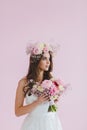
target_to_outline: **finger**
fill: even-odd
[[[43,99],[48,100],[49,100],[49,97],[46,97]]]
[[[49,98],[49,96],[47,95],[45,95],[44,98]]]
[[[48,95],[44,94],[43,93],[42,97],[46,97]]]
[[[43,92],[40,96],[41,97],[45,96],[44,95]]]

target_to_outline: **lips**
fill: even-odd
[[[49,65],[46,65],[46,68],[49,68]]]

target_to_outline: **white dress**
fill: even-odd
[[[21,127],[21,130],[62,130],[62,126],[59,118],[57,112],[48,112],[49,104],[49,103],[50,102],[46,101],[45,102],[36,107],[33,111],[26,116]],[[26,104],[29,104],[36,100],[38,98],[33,94],[29,96],[27,94],[26,97]]]

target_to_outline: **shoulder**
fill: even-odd
[[[19,84],[23,85],[28,82],[27,81],[27,80],[26,76],[22,77],[18,82]]]
[[[22,89],[27,83],[27,79],[26,76],[22,77],[18,82],[18,89]]]

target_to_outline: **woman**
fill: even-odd
[[[53,61],[52,63],[53,53],[54,53],[52,48],[50,45],[43,43],[35,43],[35,44],[28,46],[26,51],[28,55],[30,52],[30,59],[29,64],[30,62],[28,73],[26,76],[19,80],[17,89],[16,93],[15,104],[15,112],[16,116],[21,116],[27,114],[28,114],[25,119],[21,127],[21,130],[62,130],[61,122],[60,121],[57,112],[48,111],[50,101],[50,97],[48,93],[45,92],[45,91],[38,96],[34,95],[36,94],[31,93],[32,91],[33,86],[37,84],[40,85],[46,80],[50,81],[53,77],[51,74],[51,73],[53,69]],[[58,99],[55,99],[54,102],[56,105],[58,101]],[[26,101],[26,105],[24,105],[24,101]]]

